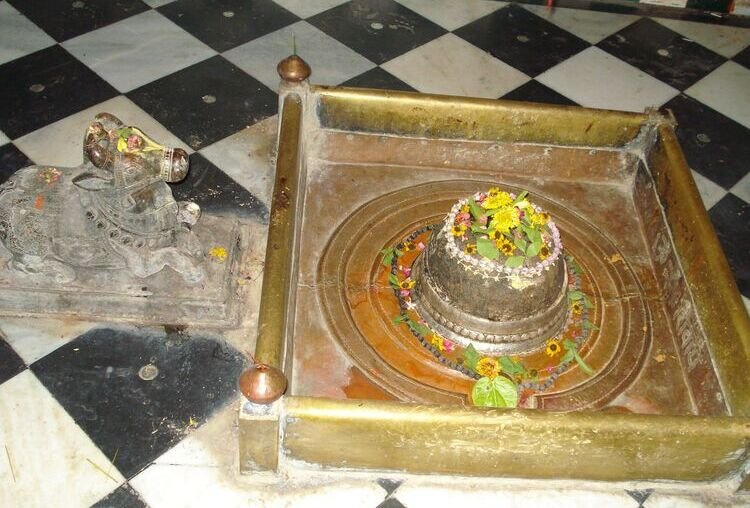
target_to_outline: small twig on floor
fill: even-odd
[[[118,447],[115,452],[113,457],[110,462],[110,465],[107,472],[108,476],[114,466],[114,464],[118,455],[119,451],[119,447]]]
[[[8,445],[4,445],[7,459],[11,473],[13,480],[14,483],[16,483],[16,477],[14,469],[9,450],[7,446]]]
[[[109,478],[116,483],[120,483],[106,471],[98,465],[88,458],[85,459],[89,462],[89,463],[103,474]]]

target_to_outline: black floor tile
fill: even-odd
[[[375,508],[406,508],[406,506],[402,503],[395,497],[388,497]]]
[[[391,74],[379,67],[375,67],[341,84],[341,86],[364,88],[369,88],[408,91],[416,91],[410,86]]]
[[[14,139],[81,110],[118,95],[117,91],[105,81],[59,46],[52,46],[0,66],[0,128],[9,138]]]
[[[652,20],[644,18],[639,20],[613,35],[599,42],[597,46],[652,76],[680,90],[684,90],[705,76],[727,60],[723,57]]]
[[[12,143],[10,143],[0,146],[0,184],[4,183],[9,177],[19,169],[32,165],[34,164],[29,158]]]
[[[244,358],[240,353],[222,341],[212,338],[160,333],[142,330],[100,328],[89,332],[68,343],[31,365],[35,374],[78,424],[126,478],[130,478],[178,442],[196,425],[203,423],[215,411],[235,397],[238,378],[244,365]],[[142,379],[138,372],[148,364],[157,366],[158,375],[150,381]]]
[[[744,66],[750,70],[750,46],[749,46],[733,57],[732,60]]]
[[[522,7],[512,4],[453,31],[455,34],[532,77],[536,76],[557,64],[589,47],[589,43],[533,14]]]
[[[501,97],[501,99],[509,100],[533,102],[545,103],[563,105],[576,105],[576,103],[570,99],[546,86],[534,80],[531,80]]]
[[[738,123],[713,110],[700,102],[681,93],[662,107],[672,110],[678,123],[676,132],[686,158],[691,168],[728,190],[750,171],[750,130]]]
[[[131,486],[125,483],[107,496],[94,504],[91,508],[148,508],[148,506]]]
[[[274,31],[300,20],[295,15],[270,0],[178,0],[158,8],[160,12],[187,31],[217,51],[222,52]]]
[[[64,1],[56,0],[8,0],[13,6],[59,42],[66,40],[126,18],[149,9],[141,0],[68,0]]]
[[[186,179],[179,183],[171,185],[174,197],[178,200],[189,200],[198,204],[204,212],[210,212],[215,215],[220,215],[227,212],[242,216],[254,217],[266,222],[268,218],[268,207],[255,196],[210,162],[201,153],[193,153],[190,157],[190,170]]]
[[[396,480],[385,478],[380,478],[376,480],[378,485],[386,491],[387,496],[391,496],[401,485],[404,482],[401,480]]]
[[[0,338],[0,385],[17,374],[23,371],[26,367],[23,361],[4,339]]]
[[[750,298],[750,244],[750,204],[730,193],[713,206],[709,212],[710,216],[742,294],[746,297]]]
[[[197,150],[274,114],[277,109],[277,94],[223,58],[218,55],[130,92],[126,95],[194,149]]]
[[[446,30],[423,17],[392,0],[354,0],[323,12],[308,19],[310,23],[377,64],[381,64],[428,42],[445,33]]]

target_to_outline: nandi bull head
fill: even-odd
[[[200,218],[200,208],[192,202],[176,202],[167,183],[183,180],[188,173],[188,156],[183,149],[166,147],[156,142],[136,127],[127,126],[112,115],[102,112],[86,129],[83,146],[84,163],[76,168],[65,168],[33,166],[20,170],[0,187],[0,238],[9,267],[31,275],[52,276],[59,280],[74,280],[76,268],[127,269],[138,277],[147,277],[169,266],[191,283],[203,279],[201,244],[189,228]]]

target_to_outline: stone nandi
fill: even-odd
[[[188,173],[188,157],[184,150],[165,147],[155,142],[137,128],[126,126],[111,114],[103,113],[96,116],[85,132],[83,147],[84,163],[71,169],[35,165],[20,170],[0,187],[0,257],[6,261],[8,268],[39,277],[49,276],[60,282],[73,281],[79,268],[126,269],[139,277],[148,277],[168,266],[181,274],[187,282],[195,283],[203,279],[203,249],[190,228],[200,217],[200,208],[193,202],[176,202],[167,183],[183,180]]]

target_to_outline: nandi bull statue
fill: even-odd
[[[83,146],[84,164],[73,168],[60,168],[48,166],[31,166],[18,171],[0,187],[0,258],[6,262],[7,268],[34,277],[51,277],[58,283],[71,282],[80,268],[125,269],[138,277],[147,277],[169,266],[190,283],[197,283],[204,278],[202,263],[204,252],[191,227],[200,218],[200,208],[193,202],[176,202],[167,183],[182,181],[188,173],[188,156],[183,149],[161,146],[137,128],[127,126],[109,113],[98,114],[85,132]]]

